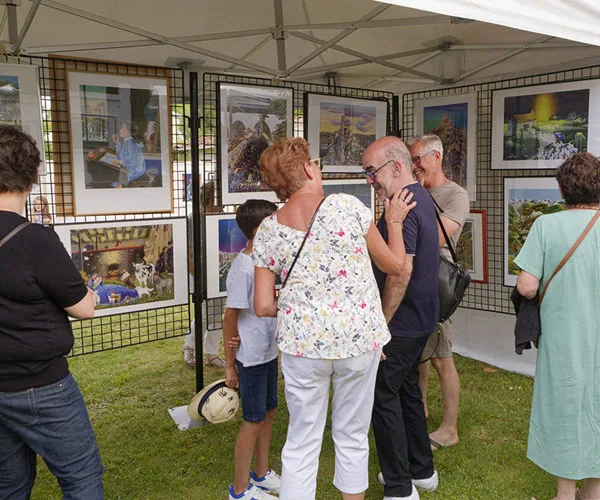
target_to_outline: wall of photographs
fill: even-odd
[[[201,108],[204,112],[200,142],[200,161],[203,167],[204,198],[201,203],[206,221],[206,232],[212,236],[203,242],[206,277],[204,281],[208,307],[208,330],[221,329],[226,294],[225,283],[228,267],[246,242],[235,227],[235,212],[237,205],[250,198],[265,198],[277,202],[274,194],[261,184],[256,167],[256,161],[261,152],[272,142],[283,137],[297,136],[307,138],[314,149],[311,154],[322,159],[326,193],[345,192],[355,194],[377,214],[379,208],[361,174],[362,151],[370,142],[389,133],[395,126],[392,104],[393,94],[380,91],[294,82],[282,82],[264,79],[205,73],[203,77]]]
[[[531,213],[546,213],[564,209],[555,179],[555,170],[562,161],[578,151],[588,151],[600,156],[600,65],[578,69],[549,73],[460,87],[404,94],[402,98],[402,119],[403,137],[408,138],[418,133],[433,132],[440,136],[445,144],[445,167],[447,176],[467,189],[471,202],[471,213],[459,246],[459,252],[471,270],[473,280],[462,303],[463,308],[511,314],[515,311],[509,297],[518,272],[512,261],[520,249],[534,218]]]
[[[187,204],[184,195],[185,161],[189,146],[183,120],[184,86],[182,70],[66,58],[13,57],[5,55],[0,59],[1,102],[0,123],[20,126],[44,146],[44,162],[39,180],[26,207],[28,218],[55,230],[87,284],[96,293],[97,311],[95,319],[72,321],[75,343],[73,356],[168,338],[186,333],[189,327],[186,218]]]

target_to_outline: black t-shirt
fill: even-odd
[[[0,248],[0,392],[14,392],[55,383],[68,374],[68,366],[65,356],[72,348],[74,340],[70,323],[64,308],[74,305],[84,298],[87,292],[86,286],[57,235],[51,229],[31,223]],[[0,239],[26,220],[14,212],[0,211]]]
[[[430,335],[434,330],[438,321],[439,310],[438,287],[439,261],[439,251],[438,228],[433,201],[425,188],[416,182],[405,187],[413,194],[413,200],[418,203],[408,214],[403,225],[403,238],[407,255],[413,255],[413,271],[403,300],[389,324],[390,331],[393,336],[406,337],[418,337]],[[386,275],[374,265],[374,272],[380,292],[383,296]],[[387,243],[388,237],[387,225],[383,214],[376,225]]]

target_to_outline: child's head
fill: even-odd
[[[277,209],[277,207],[274,203],[264,200],[252,199],[247,201],[237,208],[236,219],[237,224],[248,240],[252,240],[254,236],[254,232],[259,226],[262,220],[274,213]]]
[[[49,210],[48,203],[47,199],[43,196],[38,196],[34,199],[33,204],[33,208],[35,213],[45,214],[49,214]]]

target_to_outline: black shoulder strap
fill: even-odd
[[[316,216],[321,206],[325,200],[325,198],[323,198],[318,205],[316,209],[310,222],[303,240],[296,254],[287,274],[282,284],[281,291],[285,286],[297,260],[303,248],[311,229],[316,218]]]
[[[5,237],[0,240],[0,248],[4,245],[12,238],[27,226],[31,224],[30,222],[26,221],[21,224],[8,233]]]
[[[457,263],[458,259],[455,251],[445,229],[440,216],[438,212],[442,213],[444,212],[433,197],[428,191],[435,205],[436,209],[436,217],[438,222],[446,241],[446,243],[449,249],[454,262]]]

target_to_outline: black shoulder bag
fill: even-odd
[[[297,252],[286,276],[281,286],[280,291],[284,288],[292,271],[297,260],[304,246],[311,229],[316,218],[318,212],[321,206],[325,200],[325,198],[323,198],[318,205],[316,209],[310,222],[303,240]]]
[[[5,237],[0,240],[0,248],[4,245],[18,233],[23,229],[32,223],[26,221],[21,224],[8,233]]]
[[[438,287],[438,293],[440,305],[439,323],[442,323],[449,319],[458,307],[471,281],[471,276],[469,272],[463,264],[459,262],[455,251],[445,229],[438,211],[443,212],[432,195],[432,199],[437,209],[436,212],[437,221],[443,233],[452,257],[452,262],[440,254],[440,261]]]

